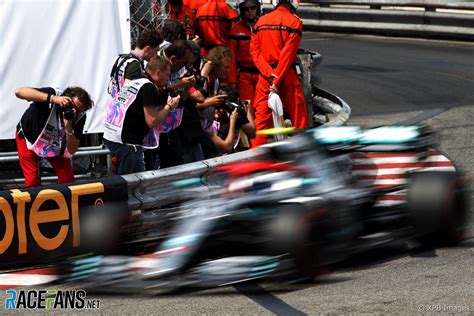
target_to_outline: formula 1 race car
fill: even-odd
[[[128,233],[120,243],[121,248],[131,250],[127,255],[113,256],[97,256],[74,258],[63,264],[61,282],[88,282],[92,286],[138,287],[219,286],[253,279],[286,280],[311,279],[318,275],[325,265],[341,261],[354,254],[395,241],[415,240],[424,245],[454,245],[461,241],[467,223],[468,197],[467,179],[446,156],[433,149],[434,133],[426,127],[408,126],[386,126],[365,130],[347,127],[319,127],[282,141],[263,146],[258,160],[237,162],[219,166],[204,178],[185,180],[188,186],[175,189],[193,191],[193,185],[210,187],[209,194],[198,190],[193,198],[171,208],[165,208],[141,214],[125,227]],[[135,227],[138,218],[143,224]]]
[[[144,274],[144,278],[160,280],[168,285],[179,279],[179,284],[192,285],[219,285],[273,275],[288,275],[312,278],[317,275],[321,266],[344,259],[351,254],[396,240],[415,239],[426,245],[456,245],[462,238],[467,219],[468,202],[467,179],[445,156],[431,149],[433,134],[427,127],[404,126],[386,126],[363,131],[355,127],[317,128],[289,140],[266,145],[268,154],[265,160],[234,163],[218,167],[216,173],[227,178],[224,190],[212,193],[206,200],[201,197],[182,206],[182,215],[170,236],[158,248],[156,261]]]

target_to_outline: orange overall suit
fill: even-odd
[[[252,30],[252,26],[246,21],[243,20],[236,23],[231,29],[229,37],[229,44],[232,51],[232,61],[230,70],[227,79],[228,83],[237,83],[237,86],[241,100],[250,100],[253,107],[254,102],[255,92],[259,77],[259,72],[250,55],[250,42]]]
[[[239,16],[237,12],[228,5],[225,0],[210,0],[198,9],[196,16],[196,31],[202,40],[203,54],[205,57],[210,49],[216,46],[228,46],[229,33],[233,24],[239,20]]]
[[[189,7],[196,16],[197,11],[201,6],[207,2],[207,0],[183,0],[183,3]]]
[[[256,90],[254,107],[257,132],[266,129],[273,127],[272,111],[268,106],[268,98],[270,91],[270,84],[269,79],[273,73],[277,76],[272,82],[278,87],[278,94],[282,101],[285,110],[289,115],[295,128],[308,128],[308,115],[301,83],[296,72],[295,64],[298,60],[296,53],[299,46],[302,34],[302,21],[285,5],[279,5],[275,10],[261,17],[256,24],[251,39],[250,52],[254,62],[261,73]],[[267,135],[258,135],[251,143],[255,146],[267,143]]]

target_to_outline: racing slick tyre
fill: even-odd
[[[274,210],[276,216],[270,224],[271,237],[272,242],[270,246],[271,251],[275,254],[289,254],[294,260],[296,268],[296,273],[300,276],[311,281],[319,274],[320,261],[319,254],[318,222],[319,218],[315,212],[308,211],[299,205],[285,205],[276,207]]]
[[[409,217],[410,222],[415,229],[419,241],[425,245],[457,245],[462,239],[467,220],[468,200],[468,190],[465,177],[459,172],[415,172],[409,175],[407,191],[407,197]]]

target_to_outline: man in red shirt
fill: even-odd
[[[232,25],[239,20],[239,16],[237,12],[228,5],[225,0],[209,0],[198,9],[196,16],[196,31],[202,41],[203,53],[205,57],[210,49],[216,46],[228,46],[229,34]]]
[[[256,125],[258,131],[273,127],[272,111],[268,106],[268,97],[270,92],[277,92],[281,99],[285,110],[290,116],[293,126],[297,128],[307,128],[309,120],[302,88],[296,69],[297,57],[296,53],[300,43],[302,34],[302,22],[294,13],[298,6],[298,0],[274,0],[275,10],[261,17],[256,24],[251,38],[250,51],[252,58],[260,72],[259,80],[257,85],[255,97]],[[252,142],[255,147],[267,142],[267,135],[258,135]]]
[[[255,89],[257,85],[259,76],[259,72],[250,54],[250,41],[253,28],[261,13],[262,6],[259,0],[238,0],[238,7],[239,13],[242,20],[236,23],[231,29],[229,37],[229,44],[232,51],[232,62],[227,81],[230,83],[237,83],[237,86],[241,100],[250,100],[252,107],[254,103]]]

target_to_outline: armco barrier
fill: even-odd
[[[213,189],[204,184],[192,186],[194,191],[184,190],[180,190],[173,186],[171,182],[196,177],[202,177],[212,168],[227,163],[249,160],[264,159],[267,149],[259,147],[255,149],[211,159],[201,161],[177,166],[155,171],[150,171],[122,176],[128,184],[129,196],[128,204],[129,210],[146,209],[168,205],[182,201],[191,195],[194,195],[196,190],[205,192]]]
[[[315,31],[368,33],[388,35],[454,39],[463,40],[474,40],[474,2],[460,2],[425,0],[312,0],[304,0],[296,14],[302,19],[305,30]],[[266,5],[267,10],[272,6]]]

